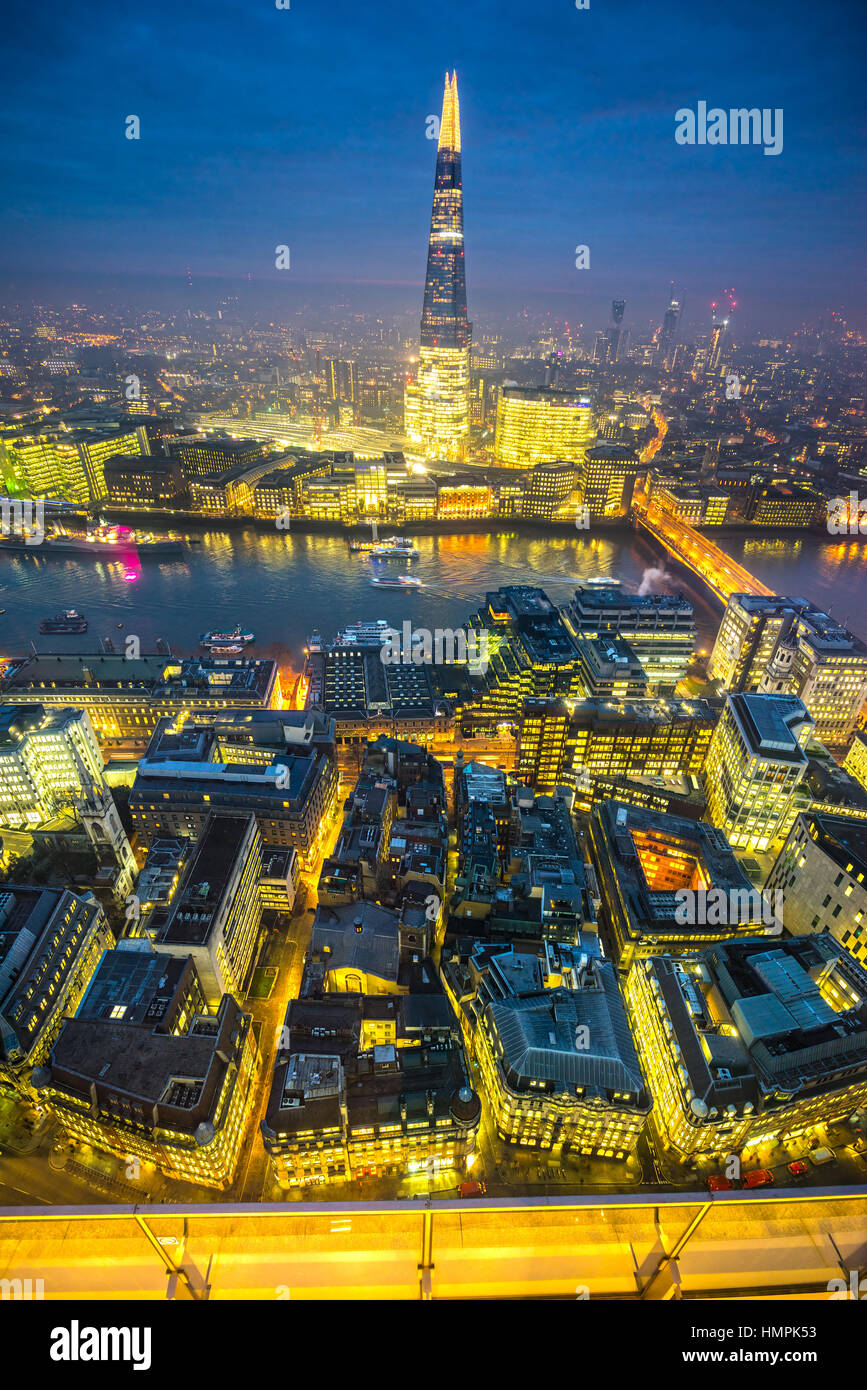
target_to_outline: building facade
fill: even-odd
[[[414,382],[407,386],[405,397],[405,430],[410,441],[429,456],[455,461],[465,456],[470,426],[470,328],[467,311],[464,251],[460,113],[456,74],[446,80],[439,137],[419,354]]]
[[[710,822],[723,830],[733,846],[764,851],[780,848],[799,812],[807,808],[811,798],[804,779],[808,764],[805,746],[813,732],[813,723],[802,702],[796,697],[782,695],[730,694],[711,739],[704,776]]]

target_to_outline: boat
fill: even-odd
[[[39,539],[34,535],[23,537],[12,535],[0,538],[0,551],[35,553],[41,557],[48,556],[89,555],[104,558],[123,558],[133,555],[148,557],[184,553],[188,547],[184,537],[172,533],[164,537],[138,533],[125,526],[111,524],[91,527],[85,533],[65,531],[56,526]]]
[[[421,580],[410,576],[373,576],[370,581],[373,586],[395,589],[416,589],[421,587]]]
[[[220,647],[241,646],[254,640],[254,632],[242,632],[239,623],[231,633],[217,630],[206,632],[200,639],[200,645],[213,648]]]
[[[64,611],[52,619],[45,619],[41,621],[39,630],[41,634],[82,634],[88,631],[88,622],[84,616],[73,609]]]
[[[393,558],[418,559],[420,554],[409,539],[398,537],[388,537],[372,548],[372,558],[376,560]]]
[[[619,586],[621,582],[618,578],[597,575],[582,581],[589,586],[602,587],[610,587]]]
[[[211,646],[210,651],[210,655],[215,658],[219,658],[242,655],[243,651],[243,646],[234,644],[226,646]]]
[[[376,541],[369,541],[351,540],[349,543],[349,549],[350,553],[369,553],[374,551],[378,548],[380,543]]]
[[[386,641],[390,626],[386,620],[378,619],[349,625],[343,631],[338,633],[335,641],[336,645],[379,645]],[[310,643],[315,639],[311,638]]]

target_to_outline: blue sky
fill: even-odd
[[[3,274],[31,271],[179,274],[274,277],[274,246],[289,243],[294,281],[404,286],[410,299],[423,280],[435,154],[424,121],[439,108],[445,67],[457,68],[462,109],[468,286],[472,318],[474,293],[542,292],[599,305],[623,295],[635,313],[652,313],[673,278],[694,311],[734,284],[745,322],[789,325],[843,303],[856,323],[864,310],[864,59],[867,10],[858,0],[708,3],[595,0],[582,12],[569,0],[471,0],[408,4],[390,0],[292,0],[289,11],[262,0],[127,5],[94,0],[83,9],[50,1],[7,13],[5,75],[0,100]],[[757,147],[681,147],[674,141],[675,110],[703,100],[710,106],[784,109],[784,152],[769,158]],[[575,270],[574,247],[591,246],[591,270]],[[124,139],[126,115],[141,117],[142,139]]]

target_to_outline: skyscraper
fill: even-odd
[[[407,386],[405,400],[405,427],[408,438],[429,456],[458,462],[464,455],[470,420],[469,349],[471,329],[468,323],[464,255],[460,118],[456,73],[446,76],[436,169],[418,365],[415,382]]]
[[[659,339],[659,358],[663,363],[667,361],[672,352],[677,334],[681,308],[672,288],[669,302],[664,317]]]

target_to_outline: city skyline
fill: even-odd
[[[737,284],[744,326],[782,331],[831,307],[864,313],[858,245],[864,187],[856,152],[862,115],[856,107],[857,47],[838,43],[849,5],[771,4],[759,14],[739,2],[712,20],[630,4],[579,11],[567,5],[529,23],[521,6],[507,5],[496,28],[479,22],[478,5],[439,5],[436,39],[424,16],[409,16],[398,40],[374,14],[360,35],[358,12],[339,1],[315,17],[302,7],[230,19],[208,9],[167,17],[164,30],[183,41],[157,65],[129,74],[130,61],[148,57],[163,30],[148,22],[131,31],[106,14],[99,42],[84,49],[75,26],[53,3],[13,44],[4,123],[26,134],[5,157],[6,219],[4,278],[61,271],[72,279],[89,274],[224,277],[266,282],[291,303],[302,286],[337,285],[412,288],[424,279],[419,249],[430,157],[428,117],[438,110],[438,72],[457,69],[470,139],[472,290],[497,300],[514,293],[569,296],[578,320],[599,319],[611,298],[625,296],[632,321],[662,312],[671,279],[682,294],[685,322],[703,322],[721,284]],[[675,112],[701,103],[785,110],[785,147],[775,160],[753,147],[682,147],[675,142]],[[349,67],[336,86],[328,75],[344,49],[359,41],[378,54],[389,83],[377,82],[370,62]],[[200,64],[195,107],[181,96],[184,40]],[[516,91],[502,76],[519,63],[541,77]],[[274,269],[274,246],[291,245],[293,267],[282,275]],[[95,68],[101,72],[98,103],[82,101]],[[590,269],[575,270],[575,246],[590,246]],[[67,115],[60,127],[44,125],[59,98]],[[141,119],[140,140],[124,138],[128,115]],[[762,67],[770,43],[779,61],[774,74]],[[324,70],[321,43],[327,23],[330,55]],[[397,67],[388,63],[396,41],[405,55]],[[44,24],[64,40],[45,44]],[[255,70],[256,84],[237,79]]]
[[[825,1362],[840,1328],[770,1324],[741,1310],[729,1347],[694,1351],[698,1338],[732,1336],[721,1302],[866,1298],[867,1108],[867,305],[862,276],[862,17],[853,0],[734,2],[712,14],[637,0],[554,0],[539,9],[453,0],[411,10],[298,0],[121,12],[98,0],[83,15],[49,5],[13,21],[1,114],[5,236],[0,257],[0,1302],[71,1301],[76,1318],[51,1329],[51,1358],[170,1364],[148,1309],[130,1327],[81,1327],[84,1300],[301,1301],[619,1301],[689,1301],[662,1354],[676,1361]],[[204,1369],[223,1343],[206,1328]]]

